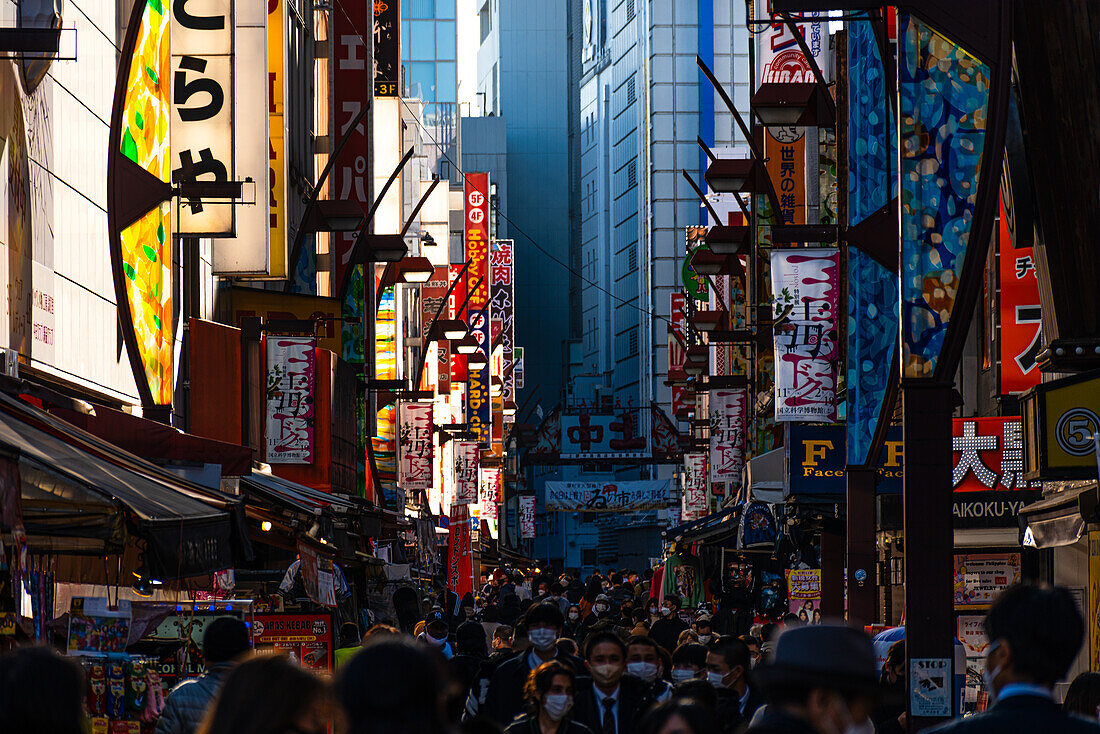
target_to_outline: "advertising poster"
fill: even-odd
[[[982,608],[990,606],[999,593],[1011,585],[1019,582],[1021,577],[1020,553],[998,553],[996,554],[955,554],[954,559],[954,603],[956,608]]]
[[[67,641],[67,653],[71,655],[79,655],[113,653],[121,653],[125,651],[130,630],[131,618],[129,601],[120,601],[118,610],[109,610],[106,598],[82,598],[78,597],[71,600]]]
[[[821,569],[786,569],[786,576],[789,607],[790,612],[797,615],[804,624],[818,624],[821,620],[820,608],[821,598]]]
[[[534,539],[536,535],[535,512],[536,514],[536,497],[532,495],[524,495],[519,497],[519,512],[521,536],[522,539]]]
[[[470,430],[478,434],[478,442],[489,446],[492,438],[489,359],[491,355],[490,342],[490,298],[489,221],[489,177],[487,173],[471,173],[465,175],[464,202],[464,230],[465,252],[469,265],[467,273],[469,296],[467,313],[470,332],[477,340],[487,366],[477,370],[467,370],[467,417]]]
[[[711,482],[730,482],[736,485],[740,483],[745,461],[747,416],[748,410],[748,392],[745,387],[731,390],[711,390],[709,396],[710,430],[710,454],[709,461]]]
[[[480,454],[477,442],[467,441],[453,441],[454,451],[454,475],[455,497],[454,504],[459,505],[470,505],[478,502],[478,472],[480,460]]]
[[[254,648],[258,651],[269,651],[287,655],[307,669],[317,671],[332,672],[334,644],[331,614],[326,613],[316,614],[255,614],[252,623],[252,638]]]
[[[1040,298],[1032,247],[1015,247],[1015,239],[1010,231],[1004,203],[1002,199],[998,232],[1000,300],[1000,369],[1001,395],[1022,392],[1042,382],[1037,359],[1042,346]]]
[[[471,532],[469,518],[465,508],[460,507],[450,514],[448,552],[448,569],[447,584],[449,589],[461,598],[467,593],[472,593],[473,589]]]
[[[552,511],[595,512],[614,512],[657,509],[667,506],[670,482],[666,480],[634,480],[615,482],[584,481],[546,482],[546,509]]]
[[[703,453],[684,454],[683,512],[681,517],[685,523],[704,517],[708,513],[707,480],[707,455]]]
[[[313,460],[314,428],[315,339],[304,337],[289,337],[272,335],[267,337],[266,422],[267,463],[310,464]]]
[[[777,421],[832,422],[836,420],[836,382],[840,356],[838,345],[839,252],[834,248],[799,248],[795,250],[773,250],[771,254],[771,271],[773,306],[775,372],[775,405]]]
[[[401,403],[399,410],[400,415],[399,442],[399,486],[405,490],[425,490],[431,488],[433,483],[434,446],[433,437],[433,403]]]
[[[952,660],[948,658],[909,658],[910,711],[914,717],[951,717],[953,692]]]

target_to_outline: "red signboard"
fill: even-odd
[[[254,614],[251,631],[254,649],[287,654],[307,669],[329,672],[333,671],[333,644],[332,615],[326,613],[314,614]]]
[[[1032,251],[1032,247],[1015,248],[1003,201],[1000,206],[1000,222],[998,231],[1000,295],[1000,370],[1001,394],[1019,393],[1041,383],[1041,374],[1037,364],[1037,356],[1041,348],[1041,313],[1039,291]]]
[[[686,362],[685,337],[687,330],[685,307],[685,294],[681,291],[673,291],[670,295],[670,322],[668,338],[668,380],[673,381],[681,381],[686,379],[684,368]],[[694,392],[682,386],[672,386],[672,412],[674,417],[680,415],[682,411],[694,405]]]
[[[332,15],[335,64],[333,75],[334,105],[337,127],[337,139],[342,138],[361,109],[362,104],[368,97],[371,80],[370,52],[365,43],[363,32],[374,23],[368,12],[368,3],[336,0],[336,10]],[[337,158],[332,171],[333,184],[328,198],[349,199],[358,202],[366,214],[372,201],[368,198],[369,186],[367,180],[368,146],[367,123],[364,119],[356,128]],[[356,231],[332,233],[332,250],[334,257],[334,283],[342,283],[352,252]]]
[[[952,484],[955,492],[968,492],[996,490],[1016,490],[1042,486],[1039,482],[1029,483],[1023,479],[1023,448],[1021,419],[1017,417],[989,417],[985,418],[957,418],[953,420],[953,436],[952,440],[953,462]]]
[[[446,266],[436,266],[431,279],[421,287],[421,323],[420,334],[426,339],[434,318],[438,312],[440,320],[449,318],[446,307],[440,310],[443,300],[446,296],[450,281],[449,270]],[[421,389],[433,389],[437,386],[430,381],[431,376],[430,371],[426,366],[421,377]],[[430,344],[424,348],[432,349]],[[449,374],[447,381],[449,383]]]
[[[487,173],[470,173],[465,176],[464,201],[464,226],[465,252],[468,263],[469,303],[467,311],[470,332],[476,339],[487,362],[490,356],[489,302],[490,286],[489,242],[489,178]],[[477,433],[479,442],[487,445],[491,443],[490,371],[487,363],[484,368],[476,370],[467,370],[467,420],[471,431]]]
[[[447,582],[448,588],[460,598],[473,591],[472,560],[472,550],[469,515],[465,506],[457,507],[450,515],[448,552],[448,575]]]
[[[453,290],[448,302],[448,318],[453,319],[466,320],[466,311],[462,307],[467,295],[468,275],[459,276],[463,268],[463,264],[451,264],[449,272],[450,280],[454,281],[458,277],[458,282]],[[449,356],[451,368],[450,373],[450,381],[456,383],[465,382],[467,378],[466,357],[451,348]]]

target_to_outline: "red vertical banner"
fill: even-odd
[[[457,278],[458,282],[453,290],[449,300],[448,308],[449,318],[466,321],[467,317],[467,309],[463,308],[463,304],[466,299],[469,281],[468,274],[461,275],[463,267],[462,263],[457,265],[451,264],[449,274],[452,281]],[[449,349],[450,381],[454,383],[463,383],[467,380],[466,357],[453,349]]]
[[[448,572],[447,583],[448,589],[461,598],[467,593],[473,593],[472,549],[469,516],[466,506],[455,507],[450,516],[448,552]]]
[[[670,322],[668,338],[668,380],[673,381],[684,381],[687,376],[684,368],[686,361],[686,351],[684,347],[686,332],[686,314],[685,307],[686,295],[681,291],[673,291],[670,295]],[[674,417],[693,404],[694,398],[693,392],[682,386],[672,386],[672,412]]]
[[[368,3],[360,1],[336,0],[336,8],[332,15],[335,64],[333,75],[334,99],[333,107],[336,118],[336,138],[340,139],[349,131],[351,123],[361,111],[363,102],[370,97],[371,71],[368,61],[370,53],[365,44],[365,32],[374,25],[368,10]],[[333,183],[329,198],[354,200],[359,203],[365,214],[370,208],[367,177],[368,145],[367,124],[364,119],[356,127],[335,162],[332,172]],[[334,284],[342,284],[356,236],[356,232],[334,232],[331,240],[333,244]]]
[[[1037,363],[1037,356],[1042,346],[1040,296],[1031,246],[1016,248],[1003,201],[1000,205],[1000,221],[998,233],[1000,294],[1000,394],[1020,393],[1042,382]]]
[[[476,339],[487,365],[479,370],[467,370],[467,421],[471,431],[477,433],[479,444],[490,445],[492,437],[489,360],[490,356],[490,317],[489,298],[491,281],[489,256],[488,221],[489,209],[488,202],[489,178],[487,173],[470,173],[465,176],[464,201],[464,226],[465,252],[468,263],[469,293],[468,318],[470,332]]]

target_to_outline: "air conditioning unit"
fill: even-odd
[[[4,348],[2,358],[0,361],[0,374],[13,378],[19,378],[19,355],[17,350],[8,348]]]

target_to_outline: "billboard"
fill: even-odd
[[[1001,213],[998,232],[1000,297],[1000,393],[1005,394],[1022,392],[1040,383],[1042,379],[1037,360],[1042,344],[1040,295],[1031,246],[1016,248],[1009,227],[1003,200],[1000,206]]]
[[[589,481],[546,481],[546,510],[551,511],[594,512],[616,512],[658,509],[667,506],[670,484],[669,480],[633,480],[617,482]]]
[[[814,425],[792,424],[787,443],[787,487],[790,495],[800,497],[813,497],[818,496],[843,497],[846,493],[846,430],[840,425]],[[900,426],[891,426],[876,468],[877,473],[876,494],[901,494],[903,479],[903,440]]]
[[[987,418],[953,418],[952,446],[953,458],[952,485],[955,492],[980,492],[992,490],[1016,490],[1041,487],[1041,482],[1029,482],[1024,479],[1022,424],[1020,417],[991,417]]]
[[[265,387],[266,397],[266,463],[309,464],[313,462],[314,427],[315,341],[312,337],[295,337],[270,335],[266,338],[267,374]]]

